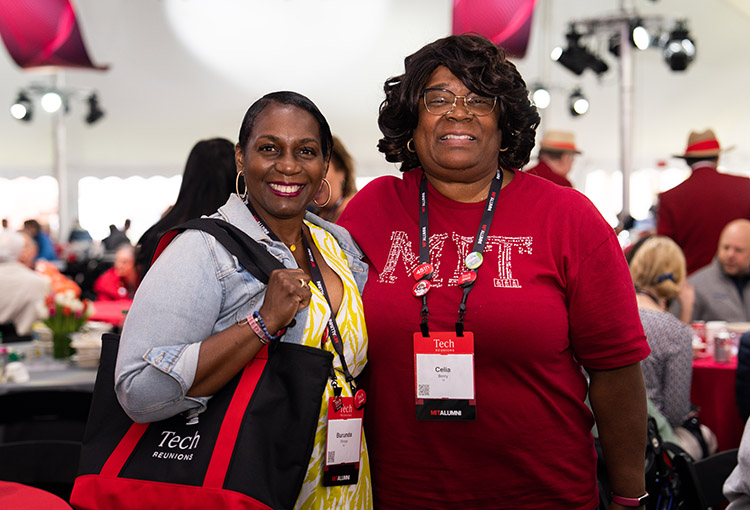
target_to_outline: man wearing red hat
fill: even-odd
[[[572,187],[572,183],[566,178],[572,168],[573,162],[576,155],[581,153],[576,147],[573,133],[562,131],[548,131],[540,143],[540,149],[538,157],[538,164],[525,170],[524,172],[542,177],[559,185],[567,187]]]
[[[702,132],[690,132],[685,152],[675,157],[684,159],[693,171],[690,177],[675,187],[659,195],[657,210],[657,233],[671,237],[683,250],[686,258],[688,275],[712,262],[722,229],[731,221],[740,218],[750,219],[750,178],[720,173],[717,169],[719,154],[727,149],[722,149],[713,131],[708,129]]]

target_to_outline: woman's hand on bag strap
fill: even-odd
[[[259,312],[268,330],[272,335],[292,322],[297,312],[309,306],[311,298],[311,292],[309,287],[310,277],[301,268],[275,270],[271,273],[265,298]]]

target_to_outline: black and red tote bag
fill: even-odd
[[[143,424],[133,423],[119,405],[114,390],[114,365],[118,342],[117,335],[105,335],[92,405],[83,443],[79,472],[71,497],[71,505],[77,509],[173,508],[178,509],[234,508],[241,509],[288,509],[293,507],[302,485],[312,452],[321,402],[333,355],[329,352],[297,344],[275,343],[269,353],[265,347],[252,362],[210,400],[206,411],[199,415],[195,424],[180,415],[158,422]]]
[[[262,349],[252,362],[209,400],[207,409],[191,421],[180,415],[162,421],[145,424],[133,423],[119,404],[114,389],[114,373],[119,341],[119,335],[103,335],[102,351],[89,418],[84,436],[80,463],[70,502],[75,509],[147,509],[151,508],[198,509],[228,508],[261,510],[292,509],[300,491],[313,449],[323,393],[332,364],[333,354],[317,348],[277,341]]]

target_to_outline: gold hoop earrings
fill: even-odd
[[[414,148],[413,139],[414,138],[410,138],[407,142],[406,147],[407,151],[414,153],[416,152]],[[411,143],[411,148],[410,146]]]
[[[329,202],[331,198],[332,192],[330,182],[325,178],[323,178],[321,185],[324,183],[328,186],[328,194],[327,198],[324,203],[320,204],[314,200],[314,197],[312,202],[318,207],[321,208],[325,207]]]
[[[509,147],[504,147],[506,148],[501,148],[500,147],[499,152],[505,152],[507,151]]]
[[[236,193],[240,199],[244,200],[246,198],[247,194],[247,186],[245,182],[245,188],[244,192],[240,195],[239,188],[239,180],[241,175],[243,175],[243,172],[239,172],[237,173],[236,182]]]

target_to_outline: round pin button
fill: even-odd
[[[473,271],[467,271],[462,273],[459,278],[458,281],[459,286],[464,287],[468,286],[474,283],[477,277],[477,272]]]
[[[430,279],[433,272],[433,268],[432,264],[428,263],[424,263],[416,267],[413,273],[414,279],[418,281],[424,279]]]
[[[359,389],[355,392],[354,399],[354,406],[357,410],[358,409],[362,408],[366,402],[367,398],[366,393],[363,389]]]
[[[428,280],[419,280],[413,288],[413,294],[417,297],[421,297],[425,295],[430,290],[432,283]]]
[[[465,260],[465,264],[468,269],[474,270],[480,267],[483,261],[483,257],[481,253],[477,252],[471,252],[466,256]]]

